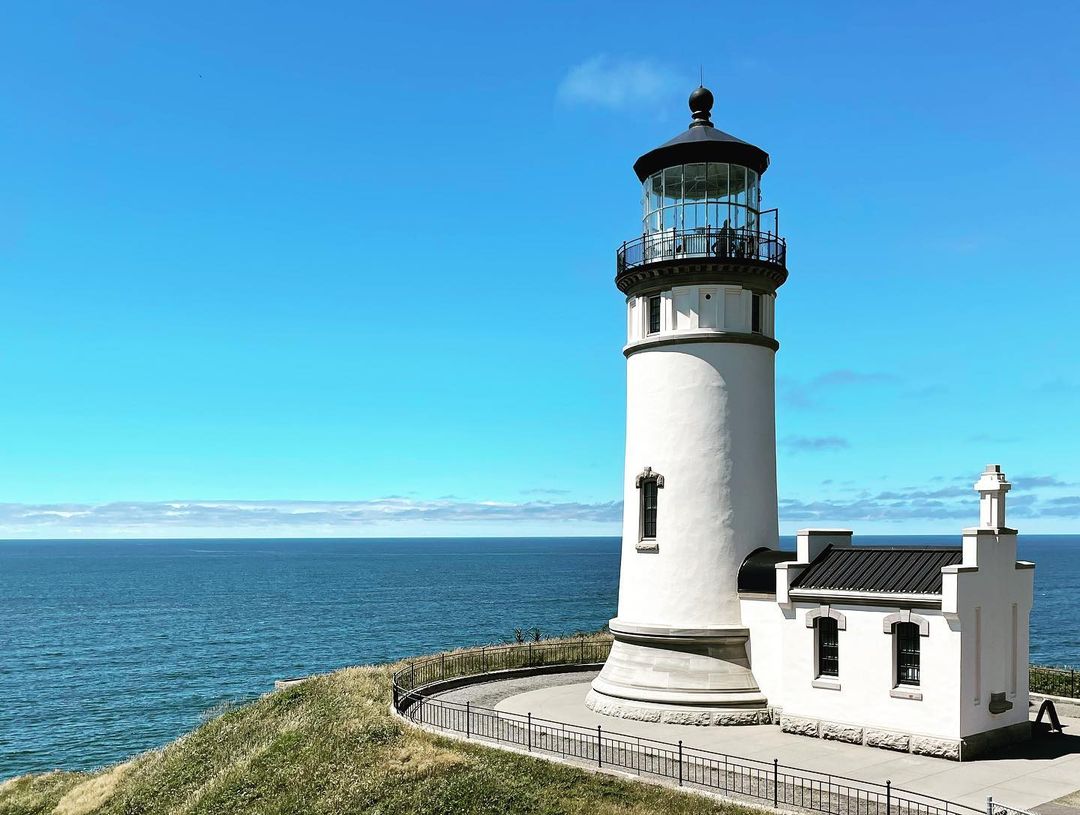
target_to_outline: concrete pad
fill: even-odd
[[[682,740],[685,746],[769,762],[776,758],[784,765],[879,783],[889,780],[897,787],[983,809],[988,794],[1005,805],[1029,809],[1080,789],[1080,741],[1043,742],[1036,748],[1017,747],[986,759],[963,763],[784,733],[773,724],[732,727],[694,727],[609,717],[594,713],[583,705],[591,677],[583,673],[518,687],[507,684],[500,700],[493,706],[498,710],[594,728],[600,726],[604,731],[674,743]],[[1062,720],[1073,725],[1072,732],[1080,734],[1080,720]],[[487,700],[500,696],[488,683]]]

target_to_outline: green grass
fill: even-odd
[[[167,746],[93,773],[56,772],[13,779],[0,785],[0,815],[89,815],[93,813],[148,815],[247,813],[438,815],[457,813],[580,813],[586,815],[665,813],[750,813],[747,809],[664,788],[636,783],[478,745],[443,738],[408,727],[389,713],[390,675],[397,666],[348,668],[275,692],[219,716]]]

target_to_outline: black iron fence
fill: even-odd
[[[724,754],[617,732],[550,720],[528,714],[514,714],[428,696],[425,686],[467,676],[546,665],[599,665],[609,653],[610,641],[582,640],[573,642],[512,645],[439,655],[415,661],[393,674],[393,707],[411,722],[485,742],[510,745],[523,750],[675,782],[679,785],[831,815],[975,815],[982,810],[895,787],[780,764]]]
[[[752,260],[769,262],[786,267],[786,241],[773,233],[761,232],[745,228],[707,228],[681,231],[669,230],[648,234],[622,245],[617,252],[617,271],[621,273],[628,269],[650,263],[686,258],[713,258],[721,260]]]
[[[1077,698],[1077,694],[1080,688],[1077,683],[1077,672],[1074,668],[1030,665],[1029,670],[1029,692],[1034,693],[1071,698]]]

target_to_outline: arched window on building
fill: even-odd
[[[837,678],[839,673],[838,622],[836,618],[821,616],[814,621],[816,631],[817,677]]]
[[[644,542],[655,540],[657,535],[658,496],[658,490],[664,486],[664,480],[662,476],[655,472],[650,467],[646,467],[644,471],[636,477],[635,483],[640,493],[639,528],[639,539]]]
[[[894,626],[896,685],[920,685],[920,626],[914,622],[897,622]]]

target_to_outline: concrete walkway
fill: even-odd
[[[442,696],[449,699],[495,709],[590,727],[601,726],[608,731],[672,742],[683,741],[686,745],[735,756],[770,761],[778,758],[781,764],[881,783],[890,779],[894,786],[983,809],[988,795],[1008,806],[1030,809],[1080,790],[1080,719],[1061,718],[1067,735],[1045,738],[1001,752],[989,758],[961,763],[782,733],[776,725],[736,727],[689,727],[611,718],[593,713],[583,705],[593,674],[572,673],[490,682],[458,689]],[[1046,813],[1063,811],[1058,807],[1046,807]]]

